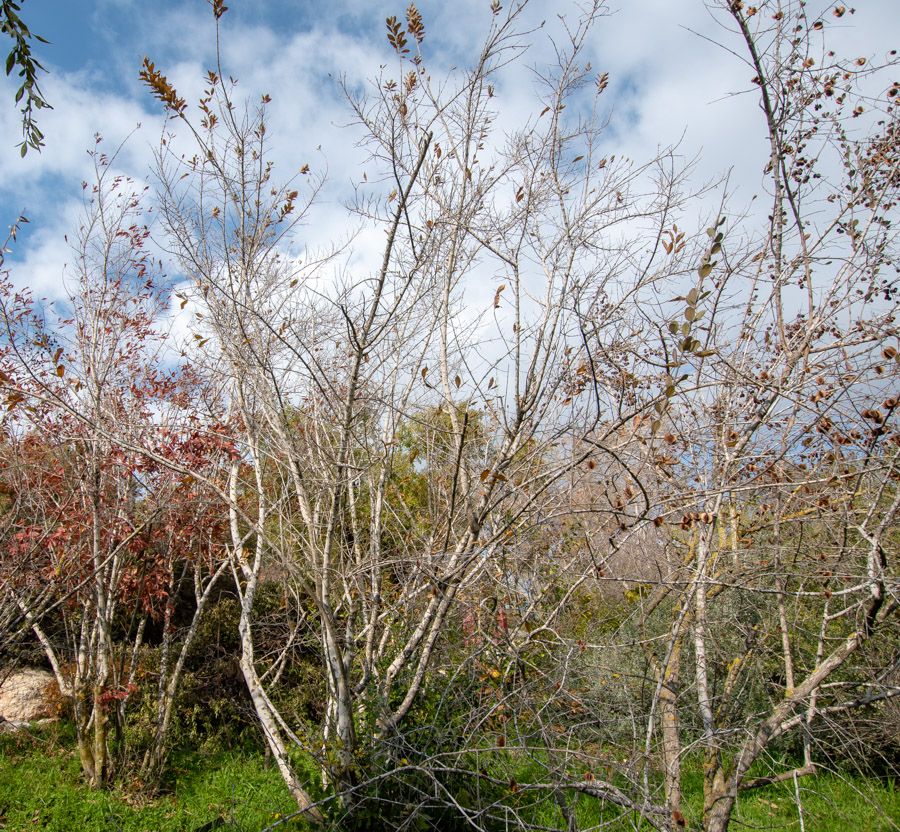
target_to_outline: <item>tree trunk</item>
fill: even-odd
[[[679,658],[677,654],[673,654],[666,676],[666,679],[660,690],[659,702],[663,760],[664,766],[664,785],[667,805],[673,812],[682,810],[681,771],[681,747],[677,708],[677,687]]]
[[[300,786],[295,773],[290,764],[287,750],[281,736],[281,730],[263,690],[253,663],[253,647],[250,635],[248,618],[242,614],[240,629],[242,648],[241,667],[255,711],[272,756],[292,797],[300,810],[315,821],[324,822],[324,817],[318,808],[312,806],[313,801],[306,791]]]
[[[172,672],[168,675],[168,664],[171,636],[169,628],[171,614],[167,604],[164,631],[163,654],[160,664],[160,682],[158,694],[157,717],[157,727],[151,747],[147,751],[142,762],[141,771],[143,776],[151,778],[159,777],[166,754],[166,740],[171,720],[172,713],[186,659],[197,634],[201,619],[208,604],[213,587],[228,565],[224,560],[200,593],[199,588],[202,584],[199,576],[200,566],[194,566],[196,608]],[[169,594],[174,597],[175,591],[174,584]]]
[[[727,793],[723,787],[719,792],[708,796],[704,812],[703,832],[727,832],[736,800],[735,795]]]
[[[89,719],[89,706],[90,694],[83,681],[77,675],[72,684],[73,704],[73,718],[76,735],[76,744],[83,774],[90,784],[94,784],[96,780],[96,775],[92,745],[89,737],[87,728]]]

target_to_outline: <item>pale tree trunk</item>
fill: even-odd
[[[253,530],[258,534],[252,562],[248,559],[244,548],[245,538],[240,534],[238,506],[238,482],[239,466],[236,462],[232,464],[229,480],[230,505],[229,510],[234,578],[241,605],[238,629],[241,647],[240,667],[269,750],[292,797],[300,810],[316,821],[323,821],[323,816],[301,785],[290,763],[289,755],[282,736],[283,725],[265,693],[255,667],[255,651],[252,634],[252,608],[258,586],[264,548],[264,530],[267,512],[260,466],[258,445],[251,437],[250,446],[256,478],[258,509],[257,522]]]
[[[76,742],[83,773],[90,783],[96,782],[97,772],[93,750],[89,735],[89,724],[93,702],[93,692],[90,680],[90,662],[88,613],[89,607],[83,611],[84,617],[80,625],[72,678],[73,714],[76,736]]]
[[[819,690],[824,682],[839,668],[870,638],[875,626],[883,624],[900,606],[900,602],[892,601],[875,615],[870,629],[856,631],[831,653],[777,705],[752,735],[748,737],[737,754],[733,771],[727,779],[717,779],[714,790],[704,799],[704,832],[725,832],[728,828],[737,798],[738,793],[743,789],[752,788],[755,784],[746,780],[749,770],[772,740],[798,726],[809,724],[810,716],[808,709],[793,718],[792,713]],[[805,765],[797,774],[809,774],[815,769]],[[786,778],[777,776],[774,781]]]
[[[664,770],[664,784],[667,806],[674,812],[682,812],[681,767],[682,752],[678,711],[678,691],[680,680],[680,665],[681,641],[679,637],[664,673],[659,694],[659,717]]]
[[[704,817],[703,828],[704,832],[727,832],[736,801],[736,797],[724,789],[724,784],[720,784],[718,790],[704,799]]]
[[[355,784],[356,780],[353,770],[354,756],[357,746],[354,706],[354,698],[348,682],[344,654],[338,640],[330,604],[323,600],[320,615],[328,694],[325,736],[326,745],[330,745],[338,765],[330,771],[323,771],[327,779],[332,778],[341,792],[349,792]]]
[[[93,611],[92,630],[89,640],[91,648],[84,665],[89,669],[92,696],[91,719],[93,729],[92,744],[93,771],[91,784],[98,787],[106,786],[114,775],[115,761],[111,758],[109,709],[115,703],[103,697],[108,688],[116,683],[112,653],[114,648],[110,628],[115,609],[115,594],[118,577],[119,555],[105,551],[103,544],[104,519],[101,504],[105,483],[99,460],[100,438],[95,438],[91,448],[91,511],[92,533],[91,550],[94,574],[90,585],[93,598]]]
[[[708,594],[711,584],[709,572],[710,568],[712,530],[700,535],[697,547],[697,562],[694,580],[694,601],[693,622],[695,666],[695,681],[702,724],[703,771],[704,777],[704,817],[711,811],[716,798],[724,783],[724,773],[722,767],[721,751],[716,734],[716,722],[710,690],[708,649],[710,636],[707,613]],[[716,502],[713,514],[718,514],[722,500],[721,495]]]
[[[249,617],[242,614],[239,629],[242,650],[240,665],[256,715],[267,743],[269,750],[292,797],[300,810],[315,821],[323,822],[324,818],[320,810],[314,806],[311,797],[301,785],[290,763],[289,754],[282,737],[282,728],[265,693],[257,675],[253,661],[254,650],[249,625]]]

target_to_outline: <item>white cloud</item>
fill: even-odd
[[[140,180],[148,176],[162,123],[160,108],[136,79],[142,54],[150,55],[188,101],[195,101],[203,88],[203,76],[214,60],[213,20],[205,4],[164,4],[160,6],[108,0],[97,25],[113,26],[113,19],[129,20],[131,28],[110,33],[109,72],[117,75],[51,72],[41,84],[55,109],[39,113],[48,148],[20,160],[12,147],[0,154],[3,217],[9,221],[25,206],[42,225],[28,236],[28,252],[12,254],[18,280],[50,292],[58,282],[66,247],[58,242],[78,213],[81,180],[91,180],[91,161],[85,152],[97,131],[105,137],[105,148],[113,148],[141,122],[144,128],[129,141],[118,164],[124,172]],[[696,182],[705,182],[732,169],[732,185],[745,205],[758,189],[766,154],[764,126],[747,66],[726,48],[743,55],[741,43],[720,26],[701,1],[633,0],[597,22],[589,38],[588,58],[597,72],[609,71],[611,84],[601,99],[613,118],[604,138],[610,151],[642,162],[656,155],[659,148],[677,143],[685,159],[697,158]],[[344,236],[355,226],[340,203],[350,195],[349,181],[360,178],[362,151],[355,146],[359,131],[339,127],[351,118],[334,79],[343,72],[354,87],[378,75],[380,65],[394,60],[385,39],[384,17],[391,12],[402,16],[402,6],[334,0],[325,11],[287,17],[284,8],[266,3],[229,12],[222,20],[222,53],[226,72],[240,78],[236,102],[257,101],[264,91],[273,96],[269,124],[277,176],[287,177],[305,163],[318,170],[327,161],[330,180],[313,224],[300,231],[313,245]],[[518,129],[538,112],[530,67],[543,65],[565,38],[557,4],[531,3],[521,20],[525,29],[547,24],[522,40],[532,44],[518,65],[505,70],[496,87],[504,109],[497,131]],[[487,0],[464,0],[454,3],[420,2],[427,32],[424,49],[435,80],[455,62],[471,59],[491,18]],[[865,55],[886,53],[893,2],[872,0],[857,15],[835,20],[824,3],[819,10],[838,48]],[[18,113],[11,107],[12,81],[4,78],[0,87],[0,134],[12,137],[19,134]],[[353,268],[373,268],[381,242],[378,233],[368,233],[356,240]],[[281,23],[289,19],[302,28],[288,31]],[[572,5],[569,22],[578,16]]]

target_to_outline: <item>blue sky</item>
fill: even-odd
[[[35,32],[51,41],[51,45],[38,47],[49,64],[64,71],[87,70],[106,75],[106,81],[113,86],[122,82],[121,74],[105,73],[111,65],[126,69],[146,54],[149,44],[164,45],[166,41],[177,42],[177,37],[171,38],[171,28],[187,17],[210,18],[204,0],[157,0],[153,4],[116,0],[26,0],[24,15]],[[285,34],[306,31],[324,23],[335,29],[361,34],[364,23],[380,22],[381,15],[372,3],[367,13],[364,3],[346,7],[323,22],[315,11],[317,4],[308,0],[238,0],[230,5],[227,20],[233,28],[266,27]]]
[[[204,0],[24,0],[21,14],[34,31],[53,43],[36,46],[36,55],[49,70],[40,83],[55,110],[39,114],[47,148],[19,160],[20,123],[13,102],[14,78],[0,81],[0,215],[7,226],[23,208],[31,221],[8,260],[15,281],[51,297],[59,290],[67,253],[63,236],[78,222],[82,180],[91,178],[88,154],[94,132],[102,134],[111,149],[142,124],[119,158],[123,171],[141,182],[150,178],[153,145],[161,135],[161,110],[137,80],[142,56],[149,55],[188,99],[200,89],[202,73],[213,65],[215,40],[212,13]],[[765,138],[747,66],[712,40],[739,50],[701,0],[618,0],[592,31],[590,60],[597,70],[610,72],[610,87],[603,97],[611,117],[606,139],[610,152],[629,156],[639,162],[652,157],[659,147],[678,143],[685,159],[698,158],[695,182],[699,184],[732,169],[732,184],[749,204],[765,160]],[[376,75],[381,64],[392,60],[383,22],[388,13],[402,17],[406,4],[369,0],[232,0],[221,24],[224,70],[238,78],[248,99],[268,91],[272,96],[271,124],[277,166],[284,173],[316,160],[328,165],[329,181],[319,234],[339,235],[345,219],[339,200],[360,171],[354,131],[340,128],[349,116],[332,76],[344,73],[357,85]],[[452,65],[465,65],[489,20],[488,0],[424,1],[419,4],[427,30],[425,49],[433,72],[446,71]],[[552,38],[561,36],[558,13],[577,14],[576,3],[531,1],[526,20],[535,27],[546,19],[546,26],[527,38],[530,47],[521,64],[505,73],[500,94],[510,126],[527,117],[534,97],[529,66],[540,67],[552,57]],[[857,14],[837,21],[828,15],[833,4],[810,2],[828,23],[828,34],[841,49],[869,56],[884,54],[897,31],[895,0],[861,0]]]

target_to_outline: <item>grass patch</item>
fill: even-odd
[[[0,737],[0,828],[9,832],[71,832],[78,829],[101,832],[188,832],[224,820],[216,828],[258,832],[274,822],[278,813],[290,813],[293,808],[277,768],[266,768],[262,754],[227,752],[208,754],[180,754],[171,756],[166,792],[148,800],[136,783],[123,783],[122,788],[100,791],[89,789],[80,778],[80,765],[72,745],[50,734],[36,734],[35,740],[15,734]]]
[[[267,768],[261,751],[184,752],[172,753],[164,793],[149,799],[137,783],[129,782],[109,791],[95,791],[84,786],[72,736],[65,726],[31,736],[20,734],[0,735],[0,830],[18,832],[87,830],[94,832],[190,832],[215,829],[260,832],[294,810],[276,767]],[[805,832],[830,832],[836,828],[872,832],[898,832],[900,828],[900,790],[892,781],[824,773],[799,779],[800,805],[796,800],[793,781],[743,793],[733,817],[731,829],[800,829],[801,806]],[[580,829],[600,825],[612,832],[653,828],[632,813],[583,795],[569,805],[576,813]],[[552,796],[523,793],[505,798],[531,822],[553,828],[566,828],[561,811]],[[688,766],[684,773],[685,811],[691,829],[699,829],[702,806],[702,774]],[[505,762],[523,782],[528,782],[534,763],[509,759]],[[291,823],[277,827],[282,830],[305,828],[305,824]]]
[[[804,830],[808,832],[833,832],[839,828],[857,832],[900,832],[900,788],[895,780],[824,771],[815,775],[798,778],[799,804],[793,781],[742,792],[732,818],[730,830]],[[615,832],[630,830],[654,830],[658,828],[636,813],[586,795],[576,797],[570,792],[566,795],[569,811],[576,814],[579,829],[601,828]],[[551,829],[566,829],[566,822],[553,796],[524,793],[519,799],[508,798],[529,822]],[[700,830],[702,822],[703,798],[703,775],[698,761],[690,758],[682,768],[683,807],[688,829]],[[543,778],[541,765],[518,762],[511,754],[507,759],[505,772],[511,773],[521,782]],[[630,788],[623,778],[612,776],[612,783],[628,793]],[[662,784],[658,781],[654,800],[662,802]],[[772,773],[760,767],[757,776]]]
[[[859,832],[893,832],[900,829],[900,793],[893,782],[831,773],[821,773],[815,776],[799,778],[797,782],[800,800],[799,806],[792,781],[742,793],[731,828],[783,828],[800,829],[801,811],[806,832],[832,832],[837,829],[855,830]]]

